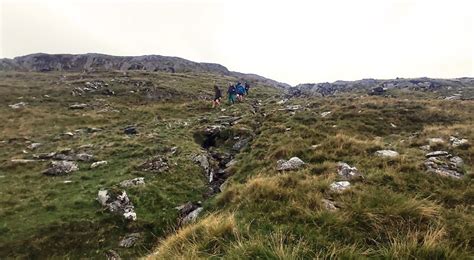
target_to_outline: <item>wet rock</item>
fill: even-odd
[[[450,138],[450,142],[453,147],[464,147],[469,146],[469,143],[467,139],[462,139],[452,136]]]
[[[378,150],[380,151],[376,151],[375,154],[376,155],[380,157],[391,158],[395,158],[399,156],[399,153],[395,151],[391,150]]]
[[[97,199],[100,204],[110,212],[114,214],[121,215],[124,219],[129,220],[135,221],[137,218],[133,205],[125,191],[120,192],[116,192],[105,190],[99,190]]]
[[[87,107],[89,105],[82,103],[78,103],[74,104],[70,106],[69,105],[69,109],[73,109],[74,110],[79,109],[83,109]]]
[[[121,187],[126,188],[140,186],[145,185],[144,177],[138,177],[136,178],[122,181],[120,184]]]
[[[347,181],[338,181],[340,182],[335,182],[330,185],[330,190],[334,192],[341,192],[348,189],[348,187],[349,189],[351,184]]]
[[[141,238],[141,234],[139,233],[134,233],[126,235],[119,243],[119,246],[124,248],[128,248],[134,246],[139,239]]]
[[[200,213],[203,209],[204,208],[200,207],[191,212],[185,217],[183,218],[181,223],[184,224],[190,223],[195,221],[196,220]]]
[[[278,160],[277,165],[277,170],[280,171],[291,170],[295,170],[300,168],[306,164],[299,158],[297,157],[293,157],[287,161],[283,160]]]
[[[338,209],[335,205],[334,201],[328,200],[326,199],[322,199],[321,201],[324,208],[329,211],[337,211]]]
[[[98,161],[93,163],[92,163],[90,167],[92,169],[93,169],[103,166],[107,165],[109,163],[106,161]]]
[[[167,160],[161,156],[158,155],[149,159],[137,167],[141,170],[148,172],[161,173],[166,171],[170,168],[169,167]]]
[[[77,163],[70,161],[52,161],[50,164],[49,168],[43,172],[43,174],[52,176],[65,175],[75,171],[79,170]]]
[[[125,134],[130,135],[134,135],[138,134],[138,131],[136,127],[134,126],[127,126],[129,127],[125,127],[124,130],[123,130]]]
[[[27,148],[31,150],[33,150],[41,146],[43,144],[39,143],[31,143]]]
[[[232,160],[228,162],[225,166],[227,168],[229,168],[235,165],[238,161],[236,159],[232,159]]]
[[[353,167],[344,162],[341,162],[337,163],[337,171],[338,175],[342,177],[345,181],[346,180],[363,179],[363,175],[360,173],[356,167]]]
[[[27,103],[23,102],[21,102],[14,104],[8,106],[13,109],[18,109],[26,107]]]
[[[449,155],[449,153],[445,151],[436,151],[428,153],[425,155],[428,159],[430,157],[434,157],[445,156]]]

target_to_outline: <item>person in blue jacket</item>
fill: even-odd
[[[237,95],[238,100],[242,102],[244,98],[245,92],[245,87],[239,82],[238,82],[236,87]]]

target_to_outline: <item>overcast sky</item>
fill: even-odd
[[[307,1],[289,0],[283,1],[209,0],[205,1],[189,0],[126,1],[86,0],[0,0],[0,57],[10,58],[37,52],[54,53],[103,53],[117,55],[136,55],[155,54],[177,56],[196,61],[220,63],[232,70],[258,74],[291,84],[367,78],[385,78],[426,76],[433,77],[457,77],[474,75],[474,0],[345,0]]]

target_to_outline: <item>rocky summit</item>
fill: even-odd
[[[443,79],[422,78],[370,79],[304,84],[292,86],[252,74],[233,72],[221,65],[194,62],[179,58],[156,55],[122,57],[99,54],[68,55],[34,54],[0,61],[0,224],[0,259],[137,259],[361,259],[470,259],[474,254],[473,172],[474,162],[474,78]],[[240,81],[249,83],[249,94],[231,104],[227,98],[227,87]],[[216,84],[224,95],[220,105],[212,103]]]

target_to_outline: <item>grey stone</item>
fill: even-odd
[[[134,246],[139,239],[141,238],[141,234],[139,233],[134,233],[126,235],[119,243],[119,246],[124,248],[128,248]]]
[[[114,214],[121,215],[124,219],[134,221],[138,218],[134,210],[133,204],[130,200],[125,191],[118,193],[111,192],[106,190],[99,190],[97,198],[98,202],[110,212]]]
[[[433,157],[448,156],[449,154],[449,153],[445,151],[436,151],[428,153],[425,155],[428,159],[429,157]]]
[[[144,177],[138,177],[133,179],[127,180],[125,180],[120,183],[120,186],[124,188],[139,186],[145,185]]]
[[[23,102],[21,102],[14,104],[8,106],[13,109],[18,109],[26,107],[27,103]]]
[[[394,158],[399,156],[399,153],[395,151],[391,150],[380,150],[375,152],[375,155],[382,157],[389,158]]]
[[[351,184],[347,181],[338,181],[340,182],[335,182],[330,185],[330,190],[334,192],[341,192],[348,189],[348,187],[349,189]]]
[[[90,167],[92,169],[103,166],[108,164],[108,162],[106,161],[99,161],[92,163]]]
[[[84,103],[77,103],[75,104],[74,104],[70,106],[69,105],[69,109],[83,109],[87,107],[88,105]]]
[[[451,145],[454,147],[467,146],[469,145],[469,141],[466,139],[459,138],[452,136],[450,138]]]
[[[325,199],[322,199],[321,201],[324,208],[329,211],[337,211],[338,209],[335,205],[335,203],[333,201]]]
[[[76,160],[86,162],[90,162],[94,160],[94,156],[90,154],[84,153],[80,153],[75,156],[76,158]]]
[[[77,163],[70,161],[52,161],[49,168],[43,172],[46,175],[56,176],[59,175],[65,175],[75,171],[79,170]]]
[[[31,143],[27,148],[31,150],[33,150],[41,146],[43,144],[39,143]]]
[[[363,179],[363,175],[360,173],[356,167],[353,167],[344,162],[341,162],[337,163],[337,171],[338,175],[342,177],[345,181],[346,180]]]
[[[289,161],[282,160],[278,160],[277,163],[277,170],[280,171],[291,170],[295,170],[300,168],[306,164],[299,158],[297,157],[293,157],[288,160]]]

